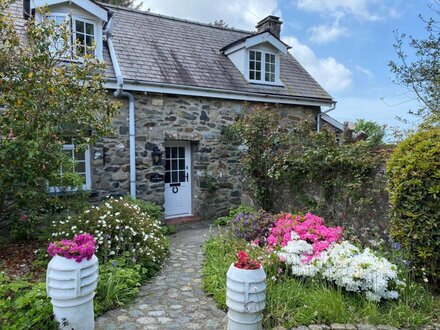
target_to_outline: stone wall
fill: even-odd
[[[153,166],[151,152],[156,145],[164,153],[164,141],[191,141],[192,157],[193,214],[205,218],[210,218],[224,215],[230,209],[249,199],[243,192],[243,182],[239,160],[240,150],[222,137],[224,128],[234,123],[245,103],[238,101],[169,95],[135,93],[136,133],[136,179],[137,197],[163,205],[164,201],[164,182],[150,183],[150,174],[164,174],[164,164]],[[117,135],[113,137],[107,137],[95,145],[92,151],[92,187],[99,199],[108,195],[129,194],[129,140],[128,117],[128,100],[120,99],[122,106],[121,112],[114,122]],[[278,106],[277,111],[281,111],[284,118],[294,122],[307,118],[312,119],[320,109],[316,107],[286,106]]]

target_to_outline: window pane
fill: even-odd
[[[270,75],[267,71],[265,74],[265,81],[270,81]]]
[[[75,22],[75,31],[78,32],[84,33],[84,22],[77,20]]]
[[[261,71],[261,62],[256,62],[256,69],[257,71]]]
[[[171,150],[172,151],[171,158],[177,158],[177,147],[172,147]]]
[[[177,170],[177,160],[172,160],[171,166],[171,170]]]
[[[261,80],[261,72],[257,71],[259,72],[256,72],[256,78],[254,79],[258,80]]]
[[[85,152],[83,151],[77,151],[73,154],[75,155],[75,159],[78,160],[85,160]]]
[[[250,61],[250,70],[255,70],[255,62],[254,61]]]
[[[89,23],[86,23],[86,33],[90,35],[94,35],[94,25]]]
[[[187,181],[185,179],[185,171],[179,171],[179,182],[183,182]]]
[[[91,36],[86,36],[86,46],[91,47],[93,44],[93,37]]]
[[[85,173],[86,171],[85,162],[77,162],[75,168],[75,172],[80,173]]]
[[[166,160],[165,165],[165,171],[169,171],[170,169],[170,160]]]
[[[170,172],[165,172],[165,183],[170,183]]]
[[[179,147],[179,158],[185,158],[185,148],[183,147]]]
[[[255,80],[255,72],[254,71],[250,71],[249,74],[249,79],[254,80]]]
[[[255,59],[255,52],[254,51],[250,51],[250,59],[253,60]]]
[[[261,61],[261,52],[256,52],[256,59],[257,61]]]
[[[170,147],[166,147],[165,150],[165,158],[170,158]]]
[[[179,162],[179,170],[185,169],[185,159],[180,159]]]
[[[178,173],[177,171],[173,171],[172,174],[172,182],[178,182]]]

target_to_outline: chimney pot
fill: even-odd
[[[262,33],[260,32],[268,31],[279,39],[280,38],[281,26],[282,22],[279,17],[272,15],[270,15],[265,18],[256,24],[257,33]]]

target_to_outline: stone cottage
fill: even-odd
[[[98,198],[113,194],[127,194],[163,205],[166,219],[193,216],[207,218],[224,214],[229,208],[238,206],[247,197],[244,191],[239,160],[240,149],[221,138],[224,128],[232,124],[244,106],[265,103],[273,105],[287,118],[294,122],[307,118],[320,122],[321,116],[336,105],[334,100],[310,75],[288,51],[290,47],[280,39],[281,22],[279,17],[269,16],[258,22],[255,32],[227,28],[98,3],[88,0],[24,0],[24,11],[42,19],[34,8],[48,4],[51,19],[68,20],[71,25],[72,37],[87,46],[96,44],[95,55],[106,63],[107,85],[110,97],[118,98],[123,103],[120,115],[113,121],[118,135],[104,138],[82,155],[74,151],[74,145],[65,145],[77,162],[77,172],[84,176],[84,185]]]

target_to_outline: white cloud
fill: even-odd
[[[277,6],[277,0],[236,0],[238,1],[224,0],[209,1],[203,0],[188,0],[184,1],[178,0],[142,0],[143,4],[142,8],[146,9],[150,8],[152,12],[182,18],[208,23],[211,23],[217,20],[223,19],[229,26],[242,29],[253,30],[258,21],[271,14],[280,16],[280,12]]]
[[[371,10],[372,5],[378,2],[377,0],[295,0],[298,8],[310,11],[319,12],[333,15],[337,15],[339,17],[347,15],[347,14],[356,16],[358,18],[373,21],[380,19],[382,17],[378,13]]]
[[[352,85],[352,73],[349,69],[332,57],[322,58],[318,58],[311,48],[301,43],[294,37],[286,37],[282,40],[293,47],[290,50],[295,57],[318,82],[331,93],[334,92],[345,90]]]
[[[367,78],[372,79],[374,78],[374,75],[370,70],[363,67],[359,65],[356,65],[356,70],[366,76]]]
[[[341,37],[348,35],[348,28],[342,27],[337,24],[330,25],[332,26],[326,25],[322,25],[313,27],[309,29],[310,37],[310,41],[320,44],[328,43],[336,40]]]

